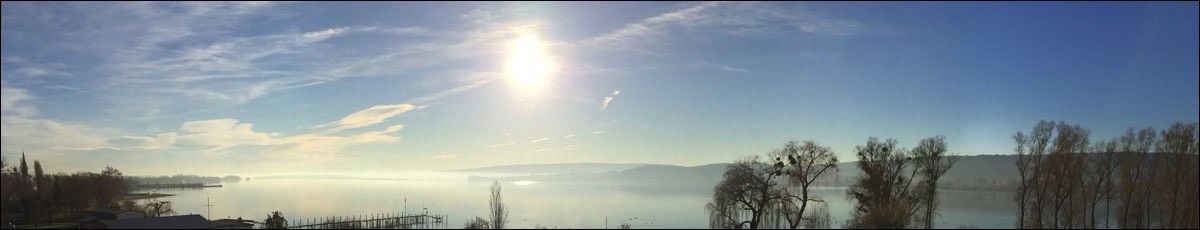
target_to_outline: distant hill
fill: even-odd
[[[661,194],[662,193],[683,193],[708,194],[719,181],[728,163],[719,163],[692,167],[669,165],[643,164],[633,168],[618,171],[596,172],[581,172],[554,174],[511,176],[471,176],[467,178],[470,183],[490,183],[494,180],[505,182],[512,182],[526,180],[549,184],[566,184],[588,186],[597,186],[618,188],[632,192]]]
[[[224,182],[236,182],[241,181],[240,177],[233,175],[223,177],[211,176],[187,175],[174,175],[172,176],[127,176],[126,178],[140,184],[180,184],[193,183],[216,184]]]
[[[651,164],[621,164],[599,163],[564,163],[560,164],[528,164],[506,165],[467,169],[451,170],[447,170],[447,172],[495,173],[514,174],[523,174],[540,175],[555,174],[578,173],[597,173],[621,171],[642,166],[653,165]]]
[[[1016,155],[978,155],[974,156],[963,156],[942,178],[971,178],[994,179],[1013,179],[1017,178],[1017,170],[1015,165]],[[843,177],[852,177],[862,173],[857,167],[857,161],[850,162],[843,162],[838,164],[840,172],[838,173]]]
[[[530,180],[545,183],[648,185],[710,189],[718,183],[729,163],[721,163],[689,167],[683,166],[655,164],[621,164],[580,163],[576,164],[511,165],[461,170],[455,172],[493,172],[527,174],[519,176],[472,176],[467,179],[473,182],[489,182],[493,180],[508,181]],[[976,156],[965,156],[942,178],[944,189],[996,190],[1008,190],[1017,177],[1014,155],[978,155]],[[849,186],[861,172],[856,165],[856,161],[838,163],[838,179],[834,182],[822,186]]]

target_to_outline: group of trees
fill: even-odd
[[[774,164],[760,161],[758,156],[751,156],[733,163],[726,170],[721,181],[714,188],[713,200],[705,205],[709,215],[709,225],[713,228],[787,228],[792,229],[803,228],[828,228],[830,222],[826,205],[814,205],[809,203],[823,203],[822,198],[810,194],[810,188],[824,173],[836,173],[837,157],[828,147],[819,145],[812,141],[798,142],[788,142],[780,149],[775,149],[768,153],[768,157],[774,157]]]
[[[51,221],[57,216],[74,216],[84,210],[103,207],[114,207],[118,205],[118,199],[127,193],[129,185],[119,170],[108,166],[101,173],[79,172],[71,174],[61,173],[50,175],[45,174],[40,161],[34,159],[32,175],[29,170],[23,153],[18,166],[9,167],[4,161],[2,174],[3,180],[2,191],[3,213],[25,213],[25,222],[36,224]]]
[[[811,194],[810,189],[824,175],[837,173],[837,156],[827,147],[819,145],[812,141],[798,142],[792,141],[784,144],[783,148],[771,150],[766,156],[774,158],[774,163],[762,162],[758,156],[751,156],[735,162],[726,169],[722,179],[715,187],[712,201],[706,204],[710,228],[785,228],[794,229],[831,228],[831,223],[828,206],[822,198]],[[957,157],[947,155],[944,137],[938,136],[922,140],[918,146],[911,151],[899,149],[895,140],[880,141],[872,136],[865,145],[857,146],[858,166],[864,173],[848,191],[848,196],[856,202],[852,220],[847,223],[847,227],[858,228],[900,228],[913,227],[932,228],[937,209],[937,180],[957,162]]]
[[[509,208],[502,202],[501,191],[501,186],[498,180],[493,182],[492,186],[490,188],[491,195],[489,203],[489,208],[490,214],[487,219],[480,217],[476,217],[472,220],[468,220],[464,225],[464,229],[504,229],[509,221]]]
[[[857,165],[863,172],[847,191],[848,197],[854,201],[854,209],[845,227],[854,228],[886,228],[890,229],[911,228],[933,228],[933,223],[937,213],[937,181],[959,160],[957,156],[948,155],[943,135],[922,139],[915,148],[906,151],[897,147],[898,141],[891,139],[881,141],[874,137],[869,138],[865,145],[856,146]]]
[[[133,200],[123,200],[118,207],[121,209],[137,211],[144,213],[146,217],[155,217],[172,216],[177,214],[172,207],[172,203],[169,201],[150,200],[143,204],[140,204]]]
[[[1109,228],[1110,207],[1117,206],[1114,215],[1119,228],[1197,228],[1200,203],[1197,198],[1200,187],[1200,159],[1197,154],[1197,123],[1176,123],[1160,134],[1150,127],[1135,131],[1132,127],[1121,137],[1089,143],[1089,129],[1068,123],[1042,121],[1028,134],[1018,132],[1014,137],[1018,158],[1016,163],[1021,181],[1014,197],[1018,205],[1018,228]]]
[[[268,215],[266,219],[264,219],[263,226],[264,229],[287,229],[288,225],[287,219],[283,215],[280,211],[274,211]]]

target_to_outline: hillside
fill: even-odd
[[[710,188],[720,181],[722,174],[729,163],[720,163],[689,167],[657,164],[621,164],[580,163],[576,164],[508,165],[454,171],[459,172],[492,172],[526,174],[521,176],[472,176],[467,179],[474,182],[489,182],[493,180],[510,181],[529,180],[541,183],[572,184],[605,184],[648,185],[697,188]],[[964,156],[943,178],[943,188],[950,189],[989,190],[1008,190],[1016,180],[1015,155],[979,155],[977,156]],[[849,186],[861,172],[857,167],[856,161],[838,163],[837,181],[821,184],[825,186]]]
[[[581,173],[599,173],[619,171],[652,164],[620,164],[598,163],[563,163],[561,164],[527,164],[505,165],[477,168],[453,170],[447,170],[447,172],[491,173],[518,174],[543,175],[552,174]]]

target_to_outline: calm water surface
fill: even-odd
[[[243,218],[261,221],[272,211],[279,210],[290,220],[335,216],[366,215],[397,212],[441,214],[449,216],[448,228],[461,228],[464,221],[473,217],[487,215],[490,183],[468,182],[465,176],[450,175],[434,178],[393,180],[337,179],[258,179],[225,184],[220,188],[161,190],[157,192],[177,195],[158,199],[172,201],[174,209],[180,214],[198,214],[209,216],[207,202],[211,199],[211,216],[218,218]],[[503,184],[503,202],[511,207],[510,226],[517,228],[531,228],[537,225],[567,228],[605,228],[605,218],[610,229],[626,221],[636,228],[708,228],[704,206],[711,196],[711,188],[668,188],[652,186],[618,186],[610,185],[534,183],[529,185]],[[941,193],[940,215],[935,226],[939,228],[955,228],[962,224],[968,224],[983,228],[1010,228],[1014,227],[1016,206],[1012,199],[1012,192],[967,192],[945,191]],[[815,193],[828,199],[835,229],[849,216],[851,207],[845,196],[845,188],[815,188]]]

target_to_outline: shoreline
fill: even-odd
[[[158,193],[154,194],[144,193],[131,193],[123,196],[118,199],[121,200],[129,200],[150,199],[164,197],[173,196],[176,194],[166,194]]]

